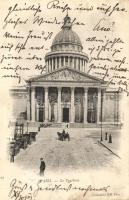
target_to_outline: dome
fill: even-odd
[[[55,37],[53,40],[51,47],[51,51],[45,55],[45,62],[47,70],[47,72],[51,72],[58,69],[65,67],[70,67],[76,70],[78,70],[84,72],[86,71],[86,65],[88,61],[88,56],[84,53],[82,51],[83,49],[81,41],[78,35],[72,29],[72,24],[71,19],[67,14],[65,18],[64,19],[63,26],[62,24],[61,30]]]
[[[72,44],[77,45],[82,47],[82,44],[80,39],[78,35],[71,29],[62,29],[55,37],[53,41],[52,46],[59,44]]]
[[[72,47],[73,46],[78,46],[76,47],[82,50],[83,46],[82,48],[82,44],[81,41],[78,35],[72,30],[72,26],[71,19],[68,15],[68,13],[64,19],[64,23],[62,27],[62,29],[55,37],[53,41],[52,46],[51,45],[52,50],[54,49],[58,49],[56,48],[58,45],[59,50],[61,46],[64,45],[68,45]],[[75,49],[77,48],[75,47],[74,47]]]

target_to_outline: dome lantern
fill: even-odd
[[[71,19],[68,15],[68,13],[64,19],[64,23],[62,27],[62,29],[71,29],[72,27]]]

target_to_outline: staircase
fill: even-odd
[[[69,129],[70,128],[97,128],[101,127],[101,124],[91,123],[83,124],[85,123],[60,123],[54,122],[56,123],[49,122],[45,123],[47,122],[36,122],[28,121],[30,122],[24,121],[23,124],[24,122],[24,126],[33,127],[37,128],[41,126],[44,128],[66,128],[68,124]],[[104,124],[103,122],[103,128],[107,128],[105,127],[112,128],[116,128],[116,129],[121,127],[121,125],[119,124]],[[15,126],[15,123],[11,123],[13,124],[9,124]]]
[[[52,123],[50,126],[51,129],[51,127],[56,128],[63,128],[67,127],[67,124],[68,124],[68,127],[71,128],[101,128],[101,124],[91,123],[86,124],[82,123]],[[109,124],[105,124],[103,123],[102,127],[104,128],[108,127],[106,128],[115,128],[116,129],[122,127],[119,125]]]

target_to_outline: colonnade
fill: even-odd
[[[80,71],[82,72],[86,72],[86,65],[87,61],[85,59],[77,57],[67,56],[62,56],[58,57],[52,57],[47,59],[46,62],[46,66],[48,71],[46,72],[50,72],[54,70],[55,70],[64,66],[67,66]]]
[[[35,121],[36,121],[36,101],[35,96],[36,87],[31,87],[30,99],[28,100],[27,107],[27,116],[28,120]],[[75,93],[75,87],[70,87],[71,92],[70,107],[70,117],[69,121],[70,123],[74,123],[75,121],[75,101],[74,103],[75,97],[74,99]],[[49,122],[49,108],[48,110],[49,104],[49,87],[44,87],[44,110],[45,118],[44,122]],[[58,91],[57,104],[57,122],[60,123],[62,122],[62,110],[61,103],[62,105],[61,98],[61,93],[62,89],[61,87],[57,87]],[[84,98],[83,105],[84,111],[83,116],[83,123],[87,124],[89,122],[87,122],[88,104],[88,87],[86,88],[84,88]],[[101,90],[102,89],[98,88],[97,103],[97,123],[101,122],[100,121],[101,109]]]

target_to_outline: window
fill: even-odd
[[[55,69],[55,58],[53,58],[53,69]]]
[[[57,56],[57,69],[59,66],[59,58]]]
[[[65,59],[65,64],[68,65],[68,56],[66,56]]]
[[[64,64],[64,57],[61,57],[61,66],[65,65]]]
[[[70,66],[72,66],[72,57],[70,57]]]
[[[68,49],[68,44],[65,44],[65,49]]]

